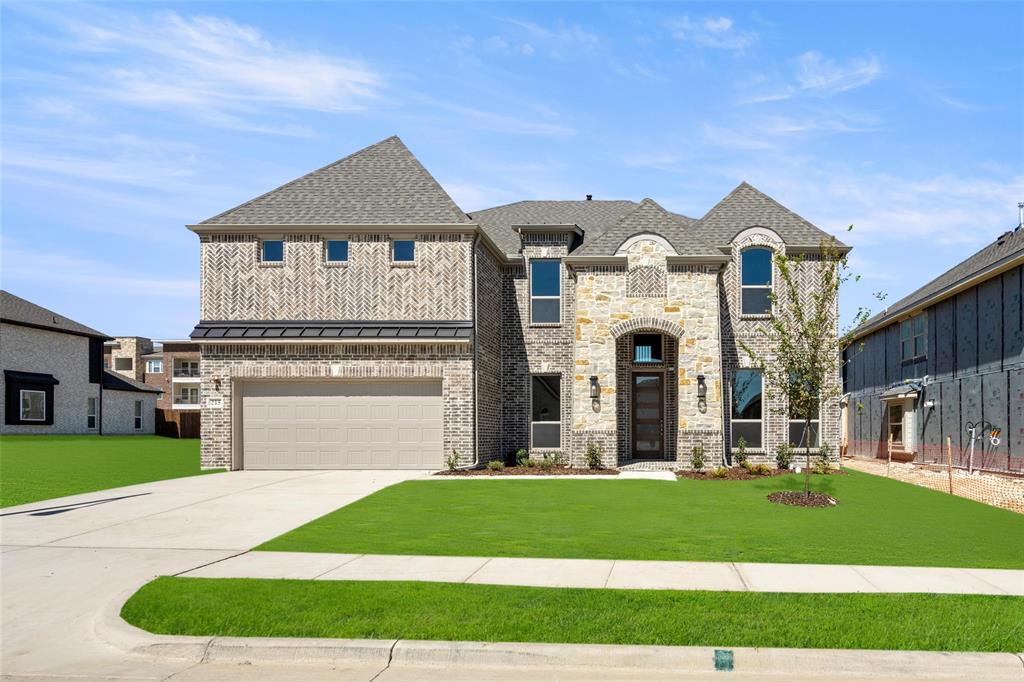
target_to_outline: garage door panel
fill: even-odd
[[[242,402],[243,467],[253,469],[436,468],[442,467],[442,392],[440,382],[384,382],[255,383],[244,386]]]

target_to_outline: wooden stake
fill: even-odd
[[[952,450],[951,437],[947,435],[947,466],[949,485],[949,493],[954,495],[953,486],[952,456]]]
[[[892,455],[893,445],[893,436],[890,430],[888,442],[888,450],[887,469],[886,476],[890,477]]]

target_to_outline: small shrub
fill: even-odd
[[[452,449],[452,453],[445,457],[445,463],[449,471],[455,471],[458,467],[460,456],[456,449]]]
[[[586,463],[588,468],[593,469],[601,469],[603,466],[603,452],[600,445],[591,441],[588,445],[586,451]]]
[[[723,466],[719,466],[714,469],[710,472],[712,477],[717,478],[724,478],[728,475],[729,469]]]
[[[704,451],[703,445],[697,445],[692,448],[690,462],[692,470],[697,471],[703,470],[705,462]]]
[[[740,466],[749,472],[753,469],[755,465],[751,462],[748,460],[743,462]]]
[[[817,474],[828,474],[832,472],[831,460],[832,447],[825,443],[822,443],[816,456],[812,467],[812,471]]]
[[[787,443],[783,443],[778,446],[776,454],[776,458],[777,467],[782,470],[789,469],[792,463],[793,455],[792,446]]]
[[[532,458],[528,458],[523,462],[523,466],[530,468],[534,468],[538,467],[540,463],[538,460]]]
[[[539,462],[539,467],[544,470],[548,470],[552,469],[556,465],[556,461],[554,456],[549,454],[545,454]]]
[[[568,459],[564,453],[560,451],[555,451],[545,456],[545,459],[550,458],[552,462],[552,466],[561,468],[568,465]]]
[[[749,472],[754,475],[765,476],[771,474],[771,468],[766,464],[761,463],[750,466],[748,469]]]
[[[525,466],[529,456],[528,450],[524,448],[520,448],[516,450],[514,455],[515,459],[515,466]]]
[[[745,467],[748,459],[746,450],[747,446],[747,442],[745,438],[741,436],[739,440],[734,454],[736,462],[739,466]]]
[[[505,469],[505,463],[499,460],[492,460],[487,463],[487,469],[491,471],[501,471]]]

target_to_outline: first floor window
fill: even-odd
[[[264,239],[261,243],[261,262],[266,263],[282,263],[284,259],[284,244],[283,240]]]
[[[810,422],[810,428],[808,432],[806,415],[797,410],[791,411],[789,418],[789,444],[795,447],[808,447],[815,448],[819,446],[820,440],[820,412],[816,406],[812,411]]]
[[[554,375],[533,375],[531,381],[531,448],[560,448],[561,407],[560,384],[560,376]]]
[[[888,408],[888,432],[894,446],[902,446],[903,442],[903,405],[890,405]]]
[[[738,445],[740,438],[744,439],[747,447],[758,448],[762,447],[763,391],[761,371],[753,369],[739,369],[734,373],[732,388],[732,416],[731,443],[733,447]]]
[[[135,430],[141,430],[143,427],[143,401],[139,400],[134,402],[134,426]]]
[[[46,417],[46,393],[41,390],[26,390],[24,389],[20,391],[20,412],[21,420],[26,421],[45,421]]]
[[[98,410],[97,411],[98,403],[98,399],[95,397],[89,397],[87,400],[87,429],[94,430],[97,428]]]

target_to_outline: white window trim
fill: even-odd
[[[389,258],[391,266],[396,267],[415,267],[418,263],[420,249],[418,242],[415,238],[399,237],[401,238],[391,237],[389,244]],[[413,260],[395,260],[395,244],[400,241],[408,241],[413,243]]]
[[[87,401],[86,426],[87,430],[97,430],[98,426],[98,398],[94,397],[88,397]],[[89,421],[90,417],[93,421],[93,425],[89,427]]]
[[[19,389],[19,409],[20,421],[37,422],[45,422],[48,407],[46,399],[46,391],[35,389]],[[25,411],[24,396],[31,393],[37,393],[42,396],[43,416],[39,418],[25,417]]]
[[[891,409],[899,406],[901,413],[899,421],[900,429],[900,440],[893,440],[892,443],[894,449],[905,451],[908,444],[906,436],[907,434],[907,410],[905,406],[902,402],[896,402],[886,403],[886,445],[889,441],[889,435],[892,431],[892,427],[895,423],[891,417]]]
[[[529,451],[552,452],[561,450],[561,446],[563,433],[561,416],[563,396],[562,385],[562,374],[549,372],[529,373],[529,417],[528,421],[529,439]],[[532,417],[533,411],[533,377],[559,377],[559,419],[550,421],[534,421]],[[557,424],[559,427],[559,445],[554,447],[547,446],[541,447],[535,447],[533,442],[534,436],[534,424],[546,425]]]
[[[286,259],[286,241],[281,237],[275,237],[268,236],[261,238],[258,242],[258,252],[257,254],[259,265],[265,267],[280,267],[284,266]],[[278,261],[269,261],[264,259],[264,242],[279,241],[282,243],[282,258]]]
[[[163,360],[146,360],[145,373],[150,374],[162,374],[164,370],[163,369]],[[152,369],[155,363],[159,363],[161,369]]]
[[[558,327],[562,326],[563,314],[561,303],[562,297],[562,292],[563,264],[561,258],[533,258],[528,261],[528,273],[527,282],[529,298],[529,312],[530,326],[541,327]],[[532,292],[532,264],[537,261],[544,262],[557,262],[558,266],[558,295],[541,295],[535,296]],[[558,322],[535,322],[533,319],[533,300],[558,300]]]
[[[741,317],[746,318],[766,318],[774,314],[775,308],[775,302],[770,300],[770,310],[766,313],[748,313],[743,310],[743,292],[747,289],[767,289],[770,296],[774,291],[774,267],[775,251],[771,247],[764,245],[752,245],[743,248],[739,254],[739,308]],[[743,285],[743,253],[752,250],[765,250],[769,252],[770,256],[770,282],[766,285]]]
[[[329,266],[340,267],[348,266],[351,254],[351,240],[347,238],[328,238],[323,240],[324,260],[325,264]],[[329,258],[329,253],[328,242],[345,242],[347,243],[345,260],[333,260]]]

